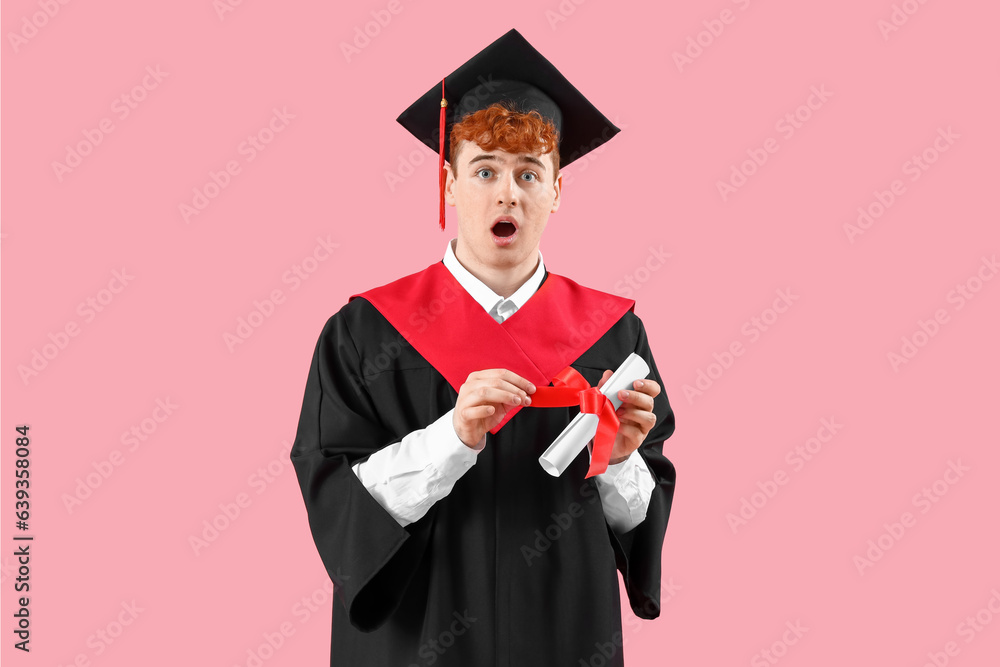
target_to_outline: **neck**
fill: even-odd
[[[529,254],[524,260],[511,265],[499,266],[489,265],[466,253],[465,248],[460,242],[455,249],[456,259],[473,275],[501,297],[508,298],[516,292],[531,276],[537,268],[539,259],[537,249]]]

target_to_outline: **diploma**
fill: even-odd
[[[599,417],[595,414],[588,414],[580,412],[539,458],[540,466],[552,476],[560,476],[581,451],[596,434]],[[617,392],[624,389],[631,389],[633,381],[647,377],[649,368],[645,361],[635,353],[631,353],[604,385],[601,391],[612,403],[616,410],[622,404]]]

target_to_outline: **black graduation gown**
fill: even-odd
[[[521,667],[594,664],[623,665],[621,607],[617,572],[621,572],[633,613],[650,620],[659,616],[662,544],[673,497],[675,470],[662,453],[662,443],[674,431],[674,417],[664,390],[654,399],[657,422],[638,451],[656,479],[645,520],[621,537],[608,526],[594,478],[585,479],[590,458],[582,452],[559,478],[548,475],[537,459],[580,409],[524,407],[496,433],[489,433],[477,461],[421,519],[402,528],[365,488],[350,467],[414,430],[425,427],[455,406],[458,393],[366,298],[354,298],[327,321],[315,347],[296,436],[290,455],[300,484],[314,541],[335,587],[332,626],[331,665],[348,667],[434,665],[445,667]],[[640,319],[630,309],[571,364],[594,387],[605,369],[614,369],[634,350],[651,368],[649,377],[663,386]]]

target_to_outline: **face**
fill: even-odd
[[[554,169],[551,154],[513,154],[500,150],[486,151],[473,142],[462,141],[455,162],[457,175],[446,165],[445,201],[456,208],[458,220],[458,252],[473,262],[498,269],[512,268],[534,262],[541,236],[550,214],[559,208],[562,175],[553,180]]]

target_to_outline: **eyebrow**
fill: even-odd
[[[527,162],[535,164],[541,168],[544,172],[546,168],[543,162],[539,159],[535,157],[527,155],[521,155],[517,157],[519,162]],[[482,161],[499,161],[496,155],[490,154],[480,154],[470,160],[469,165]]]

